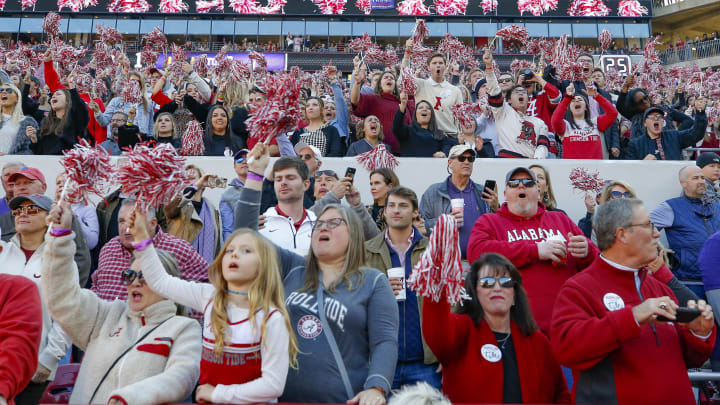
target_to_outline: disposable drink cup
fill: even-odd
[[[451,210],[453,213],[456,212],[463,212],[464,210],[464,199],[460,198],[456,198],[458,199],[451,199]]]
[[[405,269],[402,267],[392,268],[387,270],[388,278],[392,279],[393,278],[400,279],[402,284],[402,288],[395,297],[397,301],[402,301],[406,300]]]

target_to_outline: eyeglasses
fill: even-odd
[[[483,277],[479,279],[480,287],[487,289],[495,288],[494,287],[497,282],[503,288],[513,288],[516,282],[510,277],[505,276],[497,278],[493,277]]]
[[[515,94],[527,94],[527,90],[523,88],[516,88],[510,93]]]
[[[536,181],[532,179],[512,179],[507,182],[507,186],[511,188],[516,188],[520,186],[521,184],[525,187],[532,187],[536,185]]]
[[[12,93],[14,92],[12,88],[0,88],[0,93],[3,92]]]
[[[315,173],[315,178],[317,178],[324,175],[327,176],[338,178],[338,176],[336,172],[332,170],[320,170]]]
[[[121,274],[121,278],[124,284],[127,286],[131,285],[135,280],[139,278],[140,285],[145,285],[146,283],[145,279],[144,279],[142,271],[138,272],[131,269],[126,269]]]
[[[302,155],[299,155],[299,157],[303,160],[309,160],[314,158],[314,156],[310,154],[306,154]]]
[[[651,114],[647,116],[646,119],[648,119],[656,121],[664,119],[664,116],[660,114]]]
[[[247,156],[247,154],[243,154],[245,155],[242,155],[236,159],[235,158],[235,163],[241,163],[245,161]]]
[[[636,227],[641,227],[648,228],[648,230],[652,232],[656,230],[657,229],[652,221],[648,221],[647,223],[635,224],[628,225],[627,228]]]
[[[28,205],[23,207],[22,207],[12,210],[11,212],[13,216],[19,216],[22,214],[30,216],[36,215],[42,211],[46,211],[40,207],[36,205]]]
[[[631,198],[632,196],[630,192],[611,191],[610,194],[611,198],[615,199],[620,198]]]
[[[339,218],[332,218],[324,221],[322,220],[316,220],[313,227],[313,231],[323,229],[325,226],[328,230],[336,228],[346,221],[342,218],[338,217]]]
[[[466,161],[466,160],[471,163],[475,161],[476,157],[471,155],[472,156],[459,155],[461,156],[457,156],[454,158],[461,162],[461,163]]]
[[[504,83],[513,82],[513,79],[509,78],[502,78],[504,79],[499,79],[498,82],[500,83]]]

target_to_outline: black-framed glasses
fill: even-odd
[[[632,197],[631,193],[627,191],[623,192],[619,191],[615,190],[617,191],[611,191],[610,194],[611,198],[615,199],[622,198],[630,198]]]
[[[499,79],[498,82],[501,83],[513,82],[513,79],[509,78],[501,78],[503,79]]]
[[[536,185],[536,181],[532,179],[526,179],[522,178],[524,179],[514,179],[508,180],[507,185],[508,187],[512,188],[516,188],[522,185],[527,188],[532,187]]]
[[[479,279],[479,283],[482,288],[489,289],[494,288],[495,284],[499,283],[500,287],[505,288],[514,288],[515,282],[511,277],[505,276],[497,278],[493,277],[483,277]]]
[[[631,224],[627,226],[627,228],[636,227],[640,227],[647,228],[648,230],[652,232],[656,230],[657,229],[654,223],[651,220],[645,223],[635,224]]]
[[[317,178],[323,175],[332,177],[339,178],[336,172],[332,170],[320,170],[315,173],[315,178]]]
[[[454,157],[461,163],[466,161],[466,160],[471,163],[472,163],[475,161],[476,157],[471,155],[469,156],[462,155]]]
[[[336,228],[346,221],[342,217],[336,217],[338,218],[333,218],[326,220],[315,220],[313,227],[313,231],[320,230],[324,228],[328,229],[328,230]]]
[[[127,286],[131,285],[137,278],[142,286],[146,284],[142,271],[138,272],[134,270],[130,269],[125,269],[121,274],[121,278],[124,284]]]
[[[36,205],[28,205],[12,210],[11,212],[13,216],[19,216],[23,214],[30,216],[37,215],[40,211],[44,211],[45,210]]]

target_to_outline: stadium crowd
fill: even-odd
[[[720,155],[709,151],[690,157],[687,147],[719,148],[720,118],[705,111],[720,106],[716,95],[686,94],[683,85],[654,94],[636,86],[634,74],[611,85],[590,54],[579,54],[583,80],[561,80],[554,66],[496,73],[491,51],[482,54],[482,68],[464,69],[437,52],[425,57],[425,73],[406,78],[414,44],[409,38],[402,62],[383,71],[371,71],[359,56],[349,84],[334,69],[302,89],[302,122],[266,144],[250,134],[246,123],[267,101],[266,81],[222,79],[187,62],[177,68],[133,70],[127,58],[118,59],[120,78],[63,69],[53,49],[44,52],[40,79],[9,64],[0,75],[0,154],[15,155],[2,166],[3,197],[0,202],[0,404],[38,404],[68,350],[81,365],[69,402],[136,405],[183,402],[248,403],[275,401],[365,404],[421,403],[407,388],[416,384],[425,397],[443,401],[428,385],[458,403],[696,403],[687,371],[707,363],[720,372],[720,349],[714,351],[717,333],[712,307],[720,307],[720,232]],[[20,155],[60,155],[83,139],[116,155],[145,140],[185,150],[198,127],[205,156],[224,156],[238,175],[228,183],[192,164],[186,168],[190,180],[182,194],[166,205],[140,209],[134,196],[115,190],[96,207],[62,201],[64,177],[46,178],[41,167],[27,167]],[[616,178],[585,198],[587,214],[576,222],[563,212],[542,159],[680,160],[696,156],[678,172],[679,196],[646,208],[630,184]],[[457,228],[459,254],[467,268],[464,304],[452,310],[444,292],[439,301],[425,297],[405,283],[450,215]],[[448,176],[419,195],[389,168],[378,167],[364,180],[323,168],[323,159],[371,153],[381,143],[396,156],[446,159]],[[471,181],[477,157],[537,159],[506,173],[503,197],[494,184]],[[128,101],[117,79],[138,83],[140,101]],[[370,181],[373,201],[363,201],[353,181]],[[202,194],[214,187],[227,187],[217,207]],[[108,95],[100,95],[82,76],[108,81]],[[462,104],[478,104],[468,120],[452,112]],[[45,195],[50,181],[57,182],[56,196]],[[661,230],[670,246],[660,245]]]

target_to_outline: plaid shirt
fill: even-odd
[[[121,273],[129,268],[132,252],[121,245],[120,238],[116,236],[106,243],[100,251],[98,269],[92,273],[92,290],[102,299],[110,301],[116,299],[127,300],[127,289],[121,278]],[[178,263],[180,275],[183,279],[204,282],[208,282],[208,264],[204,258],[186,241],[166,233],[159,229],[153,239],[153,243],[156,248],[165,250],[172,254]]]

